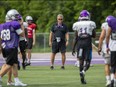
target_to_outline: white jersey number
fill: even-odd
[[[8,29],[4,30],[2,30],[1,33],[1,39],[4,40],[10,40],[10,30]]]
[[[80,34],[87,34],[87,27],[83,28],[80,28]]]

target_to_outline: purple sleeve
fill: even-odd
[[[20,23],[17,21],[13,21],[12,24],[13,28],[16,30],[20,29],[21,27]]]

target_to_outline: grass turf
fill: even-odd
[[[54,70],[50,70],[49,66],[28,66],[26,70],[20,70],[19,73],[19,77],[22,81],[23,82],[28,84],[28,86],[26,87],[105,87],[105,80],[104,69],[104,65],[95,65],[89,69],[86,73],[86,79],[87,83],[86,85],[82,85],[80,81],[79,72],[79,68],[69,65],[67,65],[65,70],[61,70],[60,67],[61,66],[55,66],[55,69]],[[9,87],[7,86],[6,86],[7,78],[7,74],[5,77],[4,75],[3,82],[3,87]]]

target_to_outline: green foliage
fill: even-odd
[[[101,23],[105,21],[106,16],[111,15],[116,15],[116,1],[114,0],[81,0],[71,0],[73,1],[67,0],[1,0],[0,3],[0,23],[3,23],[4,21],[6,12],[11,9],[16,9],[20,12],[24,19],[25,21],[25,17],[28,15],[31,15],[33,17],[34,21],[37,25],[38,32],[49,32],[51,27],[54,22],[56,22],[56,18],[59,13],[61,13],[63,14],[65,19],[64,21],[67,25],[69,29],[69,31],[72,31],[72,27],[73,23],[77,21],[79,16],[80,11],[84,9],[88,10],[91,14],[91,20],[95,21],[97,25],[97,28],[100,29]]]

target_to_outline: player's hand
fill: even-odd
[[[101,49],[98,49],[98,54],[101,55]]]
[[[66,41],[66,45],[67,47],[69,43],[70,42]]]
[[[35,42],[33,42],[33,46],[35,46]]]
[[[49,42],[49,46],[52,47],[52,42]]]
[[[74,57],[76,53],[75,54],[75,50],[74,51],[73,49],[72,54]]]
[[[19,22],[22,26],[23,25],[23,21],[24,22],[22,18],[19,20]]]
[[[107,51],[107,54],[109,54],[110,49],[108,47],[106,51]]]

